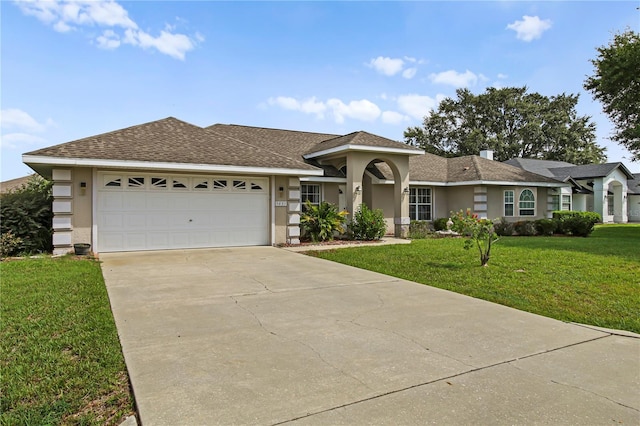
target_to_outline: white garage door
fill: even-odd
[[[127,174],[99,173],[98,178],[97,222],[98,252],[239,246],[264,245],[269,244],[268,201],[268,178],[205,176],[191,176],[152,174]]]

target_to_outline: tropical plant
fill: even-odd
[[[332,240],[336,232],[341,234],[345,232],[344,225],[346,221],[347,211],[338,211],[337,206],[324,201],[317,205],[312,204],[308,199],[305,204],[305,211],[301,217],[301,225],[303,229],[309,236],[313,242]]]
[[[384,217],[383,211],[379,209],[372,210],[368,208],[366,204],[362,203],[357,210],[349,227],[353,238],[357,240],[376,240],[381,238],[385,235],[387,226]]]
[[[461,210],[458,212],[451,212],[453,225],[451,229],[468,238],[465,241],[464,248],[468,250],[475,245],[479,253],[481,266],[486,266],[490,260],[491,248],[492,244],[500,240],[494,230],[493,222],[488,219],[480,219],[477,214],[472,214],[469,208],[465,211]]]

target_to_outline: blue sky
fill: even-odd
[[[530,91],[549,96],[565,93],[580,93],[578,114],[592,116],[598,127],[598,144],[607,147],[608,161],[623,161],[633,172],[640,172],[640,164],[627,161],[628,152],[607,139],[612,127],[600,107],[582,87],[586,75],[591,75],[595,48],[608,43],[613,33],[627,28],[640,29],[639,1],[573,2],[265,2],[45,1],[17,2],[1,1],[1,63],[2,181],[31,172],[21,161],[21,154],[36,149],[171,116],[202,126],[225,123],[343,134],[363,130],[401,141],[406,127],[420,125],[425,114],[445,97],[452,97],[459,86],[480,93],[490,86],[528,86]]]

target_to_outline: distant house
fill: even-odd
[[[564,182],[571,183],[572,197],[567,194],[554,194],[549,201],[559,208],[568,207],[573,210],[598,212],[606,223],[625,223],[629,221],[640,221],[640,212],[636,197],[638,190],[637,176],[633,175],[624,164],[620,162],[601,164],[576,165],[564,162],[518,158],[506,161],[505,163],[522,168],[527,171],[549,177]]]
[[[30,175],[1,182],[0,183],[0,195],[20,188],[25,186],[34,175],[35,174],[30,174]]]
[[[425,153],[417,148],[362,131],[341,135],[219,124],[204,128],[171,117],[34,151],[23,154],[23,161],[42,176],[53,180],[54,252],[68,252],[74,243],[91,243],[95,252],[261,245],[299,242],[301,213],[307,200],[316,205],[325,200],[353,214],[362,203],[384,212],[390,234],[405,237],[411,220],[429,220],[449,216],[451,211],[469,208],[481,217],[492,218],[505,217],[512,221],[550,217],[553,210],[588,204],[574,197],[590,187],[581,175],[573,179],[561,179],[544,171],[533,172],[521,166],[492,161],[492,151],[483,151],[480,156],[445,158]],[[626,169],[621,166],[610,171],[615,180],[603,180],[616,198],[622,193],[616,183],[629,177]]]

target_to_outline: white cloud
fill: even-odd
[[[375,104],[365,99],[354,101],[350,101],[347,105],[337,98],[332,98],[327,101],[327,104],[332,110],[333,115],[337,123],[343,123],[345,117],[347,117],[363,121],[374,121],[380,116],[381,112],[380,108]]]
[[[197,32],[192,38],[184,34],[175,33],[175,27],[167,24],[156,38],[140,28],[128,15],[127,10],[114,0],[17,0],[16,3],[23,13],[35,17],[44,23],[52,26],[55,31],[62,32],[68,32],[86,27],[97,27],[108,28],[94,39],[98,47],[106,49],[114,49],[125,43],[145,49],[151,48],[177,59],[184,60],[186,53],[194,49],[198,42],[204,42],[204,37]]]
[[[267,105],[276,106],[286,110],[300,111],[306,114],[313,114],[319,119],[325,119],[325,113],[330,113],[337,123],[343,123],[346,118],[350,118],[363,121],[374,121],[381,115],[381,111],[377,105],[367,99],[352,101],[345,103],[341,99],[333,98],[329,99],[325,102],[317,100],[316,97],[300,100],[290,97],[279,96],[274,98],[268,98]]]
[[[381,117],[383,122],[387,124],[392,124],[394,125],[401,124],[410,120],[407,116],[398,112],[394,111],[384,111]]]
[[[9,108],[0,110],[0,126],[4,129],[15,129],[30,132],[43,132],[47,126],[51,126],[56,124],[49,118],[44,123],[40,123],[27,113],[19,109],[13,108]]]
[[[102,35],[96,38],[97,44],[98,42],[98,47],[106,49],[114,49],[120,46],[121,42],[120,43],[120,38],[114,31],[110,30],[105,30]]]
[[[302,101],[299,101],[291,97],[284,97],[280,96],[275,98],[268,98],[268,105],[276,105],[284,109],[289,110],[301,111],[301,112],[309,114],[315,114],[317,118],[324,119],[324,113],[328,107],[323,102],[317,101],[315,97],[312,97]]]
[[[498,73],[497,78],[500,79],[507,79],[508,77],[508,75],[502,73]]]
[[[412,78],[416,75],[417,69],[418,68],[413,67],[412,68],[408,68],[403,71],[402,76],[407,79],[411,79]]]
[[[403,70],[404,64],[404,60],[397,58],[393,59],[393,58],[379,56],[376,58],[371,60],[367,65],[375,70],[380,73],[385,75],[390,76],[394,75],[398,73]]]
[[[457,88],[462,87],[467,87],[471,85],[475,85],[478,81],[479,78],[484,79],[485,77],[481,75],[479,76],[468,70],[464,73],[459,73],[454,70],[450,70],[439,73],[432,73],[429,77],[433,83],[445,84],[453,86]]]
[[[25,145],[29,145],[42,144],[46,142],[44,138],[26,133],[10,133],[8,134],[3,134],[0,138],[0,145],[4,148],[14,149],[23,147]]]
[[[429,111],[437,106],[437,100],[428,96],[426,96],[415,94],[410,94],[406,95],[402,95],[398,97],[397,102],[399,109],[413,118],[420,120],[422,120]]]
[[[543,32],[551,28],[552,24],[552,20],[542,20],[537,16],[529,16],[525,15],[522,20],[517,20],[512,23],[507,25],[506,29],[508,29],[516,31],[516,38],[528,42],[541,37]]]

